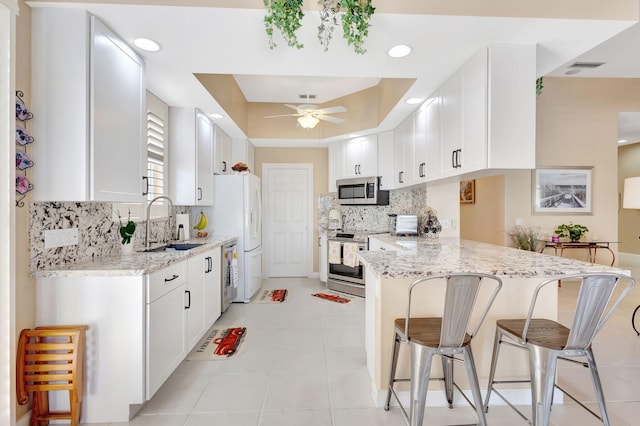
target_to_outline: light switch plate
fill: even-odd
[[[46,230],[44,231],[45,243],[45,249],[48,249],[66,246],[77,245],[79,240],[78,228],[71,228],[67,229]]]

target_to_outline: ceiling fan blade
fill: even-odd
[[[299,113],[299,109],[298,106],[297,106],[290,104],[284,104],[284,106],[285,106],[292,109],[298,111]]]
[[[342,106],[333,106],[335,107],[330,107],[319,109],[318,108],[317,113],[321,114],[325,114],[340,113],[347,112],[346,108]]]
[[[318,114],[313,116],[319,119],[337,124],[340,124],[344,122],[344,119],[327,115]]]
[[[266,116],[263,118],[270,118],[285,117],[289,117],[293,116],[296,117],[301,115],[299,114],[283,114],[279,115]]]

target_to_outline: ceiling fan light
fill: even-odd
[[[308,116],[302,116],[297,119],[298,122],[302,128],[307,129],[311,129],[315,127],[319,122],[319,121],[320,120],[315,117],[311,116],[306,115]]]

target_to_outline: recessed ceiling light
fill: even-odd
[[[620,144],[628,142],[628,140],[624,139],[620,139],[622,140],[618,140],[619,145]]]
[[[571,75],[579,73],[582,70],[580,69],[570,69],[565,72],[565,75]]]
[[[410,54],[412,50],[411,46],[401,44],[399,45],[394,46],[388,50],[388,55],[395,58],[399,58],[404,57]]]
[[[215,113],[211,113],[213,114],[209,114],[209,118],[210,117],[214,119],[221,119],[225,117],[221,114]]]
[[[412,97],[414,98],[410,98],[405,101],[408,104],[413,105],[418,104],[422,102],[422,98]]]
[[[361,136],[358,134],[349,134],[348,137],[353,138]]]
[[[144,38],[138,38],[134,40],[134,44],[139,48],[146,51],[155,52],[160,50],[160,45],[156,42],[152,40]]]

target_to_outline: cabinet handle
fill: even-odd
[[[358,165],[358,174],[361,174],[361,165]]]
[[[358,166],[356,165],[354,165],[354,174],[356,174],[357,176],[358,172]]]
[[[185,293],[188,297],[188,303],[186,307],[185,305],[185,309],[190,309],[191,301],[191,295],[189,290],[185,290]]]
[[[164,282],[169,282],[174,280],[180,277],[178,276],[180,275],[172,274],[174,275],[170,278],[164,278]]]
[[[318,237],[317,242],[318,247],[321,247],[321,237]]]
[[[456,156],[457,150],[453,150],[451,156],[451,164],[452,168],[456,168]]]
[[[200,187],[197,188],[198,193],[197,200],[202,200],[202,188]]]
[[[209,273],[212,272],[212,258],[209,256],[208,256],[204,258],[207,262],[207,266],[205,270],[205,273]]]
[[[144,196],[149,194],[149,178],[146,176],[142,176],[143,181],[145,181],[145,188],[142,193],[143,197]]]
[[[459,168],[463,167],[462,166],[461,159],[461,155],[462,149],[458,149],[457,162]]]
[[[226,161],[222,161],[223,167],[222,171],[225,172],[227,171],[227,165]]]
[[[403,176],[404,172],[402,170],[398,175],[399,183],[404,183]]]

